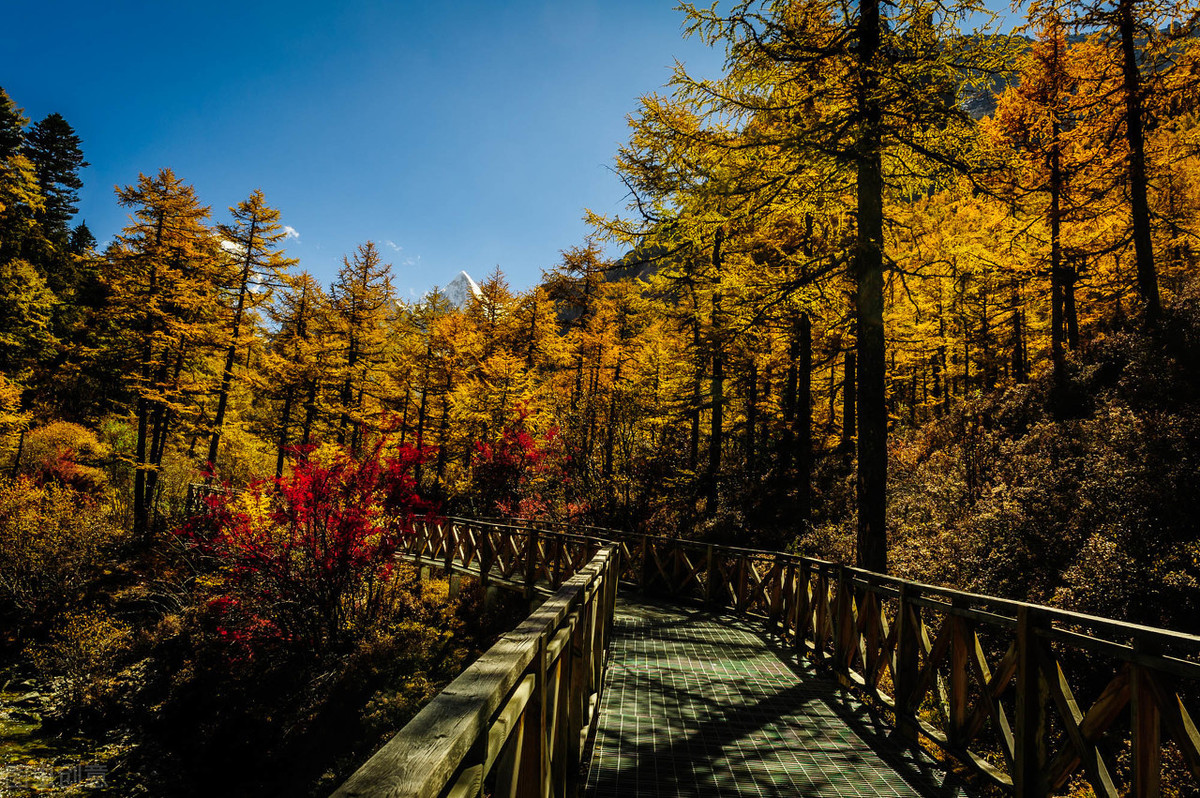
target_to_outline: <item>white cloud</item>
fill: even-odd
[[[392,249],[394,251],[399,252],[404,248],[399,246],[394,242],[390,240],[384,240],[385,245]]]
[[[301,237],[294,227],[286,224],[283,228],[285,241],[286,239],[297,238]]]

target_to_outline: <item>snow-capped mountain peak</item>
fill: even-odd
[[[467,272],[462,271],[443,289],[443,293],[450,302],[457,308],[462,308],[468,305],[472,299],[479,297],[481,293],[480,288]]]

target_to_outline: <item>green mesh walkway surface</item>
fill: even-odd
[[[599,723],[585,789],[587,798],[633,798],[637,796],[954,796],[964,794],[928,761],[891,743],[860,705],[849,701],[832,680],[790,665],[762,638],[739,620],[675,606],[624,599],[618,605]]]

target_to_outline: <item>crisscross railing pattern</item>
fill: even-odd
[[[1055,795],[1083,781],[1099,796],[1159,796],[1165,760],[1180,794],[1200,794],[1200,738],[1190,710],[1200,696],[1200,637],[1029,604],[932,586],[808,558],[655,537],[626,538],[626,575],[642,587],[678,598],[692,598],[762,619],[765,628],[834,673],[841,682],[881,709],[904,736],[929,741],[1006,793],[1027,796]]]
[[[553,594],[570,606],[582,585],[603,582],[604,602],[590,606],[593,627],[610,621],[617,574],[623,583],[670,598],[703,603],[758,619],[800,657],[808,657],[877,708],[906,739],[925,740],[1006,794],[1047,796],[1088,785],[1097,796],[1159,796],[1165,769],[1178,795],[1200,794],[1200,737],[1189,708],[1200,696],[1200,637],[904,580],[814,559],[661,537],[587,528],[581,535],[561,525],[450,520],[420,524],[405,555],[419,563],[469,571],[483,580]],[[598,693],[605,637],[588,638],[596,664],[585,681],[591,703]],[[515,678],[502,682],[506,695],[486,703],[494,724],[500,707],[513,707]],[[551,795],[551,781],[492,794]],[[535,636],[552,640],[563,632],[540,615]],[[540,662],[527,640],[518,661]],[[537,683],[536,668],[524,671],[536,684],[546,683],[552,662]],[[410,724],[400,736],[426,733]],[[563,794],[567,780],[554,783],[553,794]],[[459,696],[457,679],[443,695]],[[439,795],[439,790],[391,794]]]

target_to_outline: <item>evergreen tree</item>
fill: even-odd
[[[97,242],[95,237],[86,223],[86,221],[82,221],[72,229],[68,243],[68,247],[71,254],[82,257],[87,256],[93,253]]]
[[[68,222],[77,211],[78,191],[83,185],[78,172],[89,165],[84,159],[80,139],[68,122],[59,113],[51,113],[42,120],[33,124],[26,132],[22,150],[33,164],[45,201],[41,219],[48,238],[65,241],[69,235]]]

